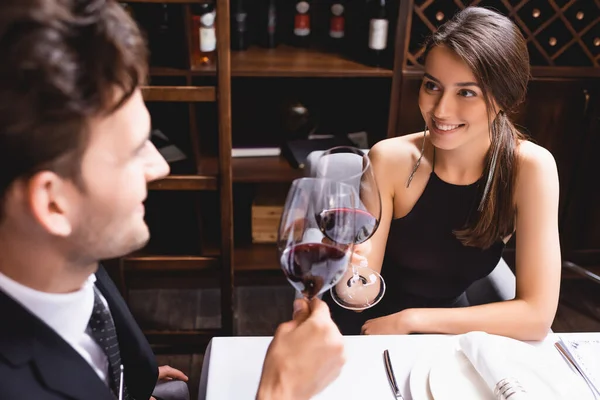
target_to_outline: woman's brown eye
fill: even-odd
[[[476,96],[476,94],[475,92],[471,90],[465,90],[467,89],[459,91],[459,94],[464,97],[472,97]]]
[[[424,85],[427,90],[436,90],[437,88],[437,87],[433,82],[429,81],[426,81]]]

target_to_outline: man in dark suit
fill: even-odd
[[[181,372],[165,367],[158,368],[150,347],[99,260],[121,256],[145,245],[150,237],[143,217],[148,182],[167,176],[169,167],[149,140],[150,118],[139,89],[147,73],[147,50],[136,25],[114,0],[2,0],[0,7],[0,311],[0,399],[149,399],[159,377],[185,378]],[[344,362],[342,339],[323,302],[297,300],[293,320],[279,326],[266,357],[257,399],[307,399],[320,391],[338,375]]]

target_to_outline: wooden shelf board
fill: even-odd
[[[277,252],[275,244],[254,244],[249,246],[234,248],[234,270],[237,272],[264,271],[281,271],[277,258]]]
[[[121,0],[121,2],[128,3],[173,3],[177,4],[196,3],[205,3],[211,1],[209,0]]]
[[[212,76],[216,75],[216,65],[209,65],[207,66],[192,66],[192,67],[190,71],[192,75],[201,76]]]
[[[531,75],[533,80],[553,79],[571,79],[596,77],[600,77],[600,68],[594,67],[569,67],[533,66],[531,69]],[[416,66],[406,66],[403,70],[403,74],[410,79],[421,79],[424,71],[422,67]]]
[[[168,67],[150,67],[149,71],[149,75],[152,76],[180,76],[184,77],[188,75],[189,71],[185,69],[172,68]]]
[[[128,271],[163,271],[167,270],[184,271],[190,271],[205,270],[219,267],[219,259],[214,257],[194,256],[139,256],[131,255],[123,258],[124,267]]]
[[[288,161],[281,157],[241,157],[237,158],[232,158],[233,182],[273,182],[278,183],[289,182],[300,177],[304,175],[303,169],[296,169],[291,166]]]
[[[239,77],[349,77],[392,77],[393,70],[388,69],[371,67],[345,58],[334,53],[313,49],[302,49],[284,45],[280,45],[272,50],[254,46],[244,51],[231,51],[231,75]]]
[[[214,102],[216,99],[216,91],[215,87],[207,86],[145,86],[141,88],[145,101],[185,102]]]
[[[176,190],[180,191],[207,190],[217,190],[217,180],[216,176],[194,175],[169,175],[163,179],[149,183],[148,189],[153,190]]]
[[[290,182],[295,179],[303,176],[303,170],[292,168],[288,162],[282,157],[236,157],[231,159],[233,181],[243,183],[281,183]],[[218,175],[218,159],[215,157],[204,157],[200,163],[200,171],[202,175],[214,176]]]

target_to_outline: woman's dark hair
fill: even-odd
[[[50,170],[79,183],[80,163],[88,141],[88,125],[90,118],[111,113],[120,107],[145,80],[147,72],[147,48],[136,24],[115,0],[1,0],[0,8],[0,220],[7,189],[18,179],[30,177],[42,170]]]
[[[491,146],[486,157],[486,165],[483,174],[485,184],[479,188],[481,207],[474,213],[463,229],[455,231],[455,235],[464,245],[482,248],[488,248],[499,239],[514,233],[516,209],[514,201],[514,194],[517,171],[517,160],[516,149],[519,140],[526,138],[515,127],[507,116],[524,100],[530,75],[529,57],[525,40],[516,25],[508,18],[489,9],[478,7],[468,7],[458,13],[428,38],[425,55],[435,46],[443,46],[455,52],[470,68],[482,89],[489,116],[495,116],[490,126]],[[494,109],[494,101],[498,105],[499,109]],[[489,191],[484,192],[489,183]]]

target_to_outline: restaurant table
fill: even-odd
[[[405,400],[412,400],[409,388],[409,378],[411,369],[419,355],[448,339],[449,335],[418,334],[408,335],[344,336],[347,360],[339,377],[320,393],[313,400],[394,399],[386,376],[383,358],[383,350],[389,349],[395,375],[402,394]],[[211,340],[206,350],[202,369],[198,400],[232,400],[255,399],[261,373],[264,358],[272,337],[216,337]],[[542,342],[526,342],[538,347],[545,347],[557,357],[562,358],[553,346],[557,339],[557,334],[550,332]],[[599,333],[559,333],[561,338],[571,340],[600,339]]]

